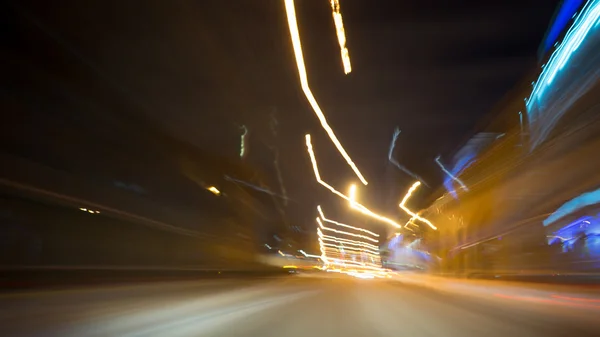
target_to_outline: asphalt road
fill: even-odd
[[[294,337],[307,336],[356,337],[399,336],[417,337],[424,336],[464,337],[475,336],[600,336],[600,300],[594,290],[575,294],[552,288],[539,289],[533,286],[500,286],[485,284],[454,283],[445,287],[442,282],[402,276],[389,279],[357,279],[349,276],[324,274],[245,280],[226,280],[167,282],[160,283],[6,294],[0,295],[0,335],[5,336],[260,336]]]

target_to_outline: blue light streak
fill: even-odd
[[[439,154],[435,159],[435,161],[445,174],[449,177],[445,179],[444,184],[448,191],[452,194],[454,198],[457,198],[456,192],[454,190],[451,183],[452,180],[456,181],[460,185],[463,190],[468,191],[468,187],[459,179],[454,175],[459,173],[465,169],[469,159],[471,158],[463,158],[459,161],[453,170],[456,171],[455,173],[448,171],[441,162]],[[462,161],[466,159],[468,161]]]
[[[543,43],[543,54],[549,51],[558,39],[560,35],[576,13],[581,6],[584,0],[564,0],[553,22]]]
[[[600,203],[600,188],[590,192],[584,193],[568,201],[562,205],[554,212],[547,218],[543,221],[543,225],[547,226],[568,215],[588,206]]]
[[[390,163],[391,163],[399,169],[409,175],[415,179],[420,181],[425,186],[429,187],[429,186],[422,178],[408,170],[408,169],[401,165],[393,158],[393,154],[395,146],[397,139],[401,132],[401,131],[397,126],[394,132],[393,137],[388,154],[388,159]]]
[[[543,98],[544,94],[559,72],[566,64],[577,50],[593,28],[597,26],[600,15],[600,0],[589,0],[574,20],[573,24],[569,29],[564,38],[562,43],[558,46],[551,56],[548,62],[544,67],[542,72],[534,86],[531,96],[527,101],[527,109],[529,114],[531,114],[531,105],[535,102],[539,103]]]

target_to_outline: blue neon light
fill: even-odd
[[[562,43],[556,48],[534,86],[532,93],[527,102],[527,111],[531,116],[531,105],[535,102],[542,100],[544,94],[555,78],[560,70],[563,69],[574,53],[588,36],[591,29],[595,28],[600,18],[600,0],[589,0],[574,20],[573,24],[569,29],[564,38]]]
[[[455,165],[450,172],[451,176],[447,175],[445,179],[443,184],[450,194],[456,199],[458,198],[457,194],[454,188],[453,183],[454,179],[452,178],[458,176],[467,168],[474,162],[475,154],[471,153],[459,159]]]
[[[546,219],[543,221],[543,225],[547,226],[558,220],[583,208],[595,204],[600,203],[600,188],[595,191],[584,193],[568,201],[561,206]]]
[[[584,0],[564,0],[553,22],[543,43],[543,52],[544,54],[549,51],[558,39],[560,35],[571,20],[573,16],[581,6]]]

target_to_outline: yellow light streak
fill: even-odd
[[[216,188],[217,187],[211,186],[207,188],[207,190],[216,195],[218,196],[222,193]]]
[[[339,238],[324,235],[318,231],[319,235],[320,245],[323,247],[335,247],[339,249],[341,244],[341,248],[347,249],[358,250],[367,254],[379,257],[379,251],[378,247],[373,248],[369,247],[366,247],[356,243],[352,243],[344,242],[337,239]],[[334,244],[324,242],[326,241],[333,242]]]
[[[375,259],[379,261],[380,257],[378,254],[372,253],[368,253],[361,250],[358,250],[346,247],[342,247],[345,253],[346,251],[352,254],[356,255],[360,255],[362,256],[363,254],[367,256]],[[325,249],[330,249],[335,250],[335,251],[339,256],[342,253],[339,246],[332,244],[324,243]]]
[[[321,255],[321,259],[324,263],[325,264],[329,264],[329,262],[327,258],[326,253],[325,247],[322,239],[320,238],[318,238],[318,239],[320,246]]]
[[[377,243],[379,241],[378,240],[364,235],[351,233],[350,232],[342,231],[331,228],[324,226],[320,219],[320,218],[317,217],[316,219],[319,224],[319,226],[323,229],[334,232],[340,234],[347,235],[355,237],[358,237],[367,240]]]
[[[340,5],[338,0],[329,0],[332,8],[332,14],[334,22],[336,28],[336,32],[338,40],[340,47],[341,56],[345,74],[349,74],[352,70],[351,65],[348,49],[346,47],[346,40],[345,31],[343,23],[342,16],[340,10]]]
[[[376,237],[379,237],[379,235],[375,233],[365,229],[345,224],[329,219],[328,220],[325,216],[319,204],[317,208],[321,218],[326,222],[334,224],[343,227],[367,233]]]
[[[366,252],[377,253],[379,252],[379,248],[377,246],[370,244],[364,242],[351,240],[335,237],[336,236],[325,235],[318,229],[318,233],[320,238],[326,241],[336,242],[336,243],[344,245],[349,245],[359,247],[365,250]]]
[[[421,185],[421,181],[416,181],[407,192],[406,194],[399,205],[400,208],[410,215],[415,219],[419,220],[425,223],[433,229],[437,231],[437,227],[433,225],[430,221],[424,218],[413,212],[405,206],[406,203],[414,191]],[[412,219],[408,221],[411,223]]]
[[[378,220],[389,224],[397,228],[402,227],[398,223],[386,217],[381,216],[373,212],[364,206],[357,202],[351,198],[338,191],[328,184],[321,179],[316,159],[312,145],[310,133],[305,136],[307,149],[313,168],[313,169],[317,182],[329,190],[334,194],[349,202],[353,206],[352,208],[357,210],[366,215]]]
[[[352,240],[351,239],[339,238],[335,236],[324,234],[323,233],[320,228],[317,228],[317,233],[320,237],[324,239],[333,240],[340,243],[358,246],[371,249],[378,251],[379,247],[373,244],[371,244],[367,242]]]
[[[376,255],[379,254],[378,250],[375,250],[360,246],[352,245],[349,243],[340,242],[334,239],[328,238],[321,238],[323,242],[324,245],[335,245],[335,247],[339,247],[340,244],[344,245],[348,245],[347,246],[343,246],[344,248],[355,249],[359,249],[359,250],[368,254],[372,254]],[[327,243],[324,241],[334,242],[334,244]],[[355,246],[354,248],[351,246]]]
[[[327,133],[329,137],[336,147],[338,151],[355,173],[361,182],[366,186],[368,183],[345,150],[340,142],[337,138],[333,130],[329,125],[325,116],[310,89],[308,82],[306,67],[304,61],[300,37],[295,10],[294,0],[285,0],[285,6],[288,24],[293,47],[300,80],[301,87],[308,101],[319,120],[323,128]]]
[[[286,265],[282,267],[285,269],[297,269],[298,267],[294,265]]]

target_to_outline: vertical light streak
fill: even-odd
[[[319,214],[323,221],[337,225],[343,227],[367,233],[376,237],[379,237],[379,235],[375,233],[365,229],[345,224],[329,219],[328,220],[325,216],[319,204],[317,208]]]
[[[469,190],[465,184],[459,179],[452,174],[452,173],[447,170],[441,162],[441,157],[438,155],[435,159],[435,161],[442,170],[445,173],[452,179],[458,183],[461,187],[463,190],[467,191]]]
[[[248,134],[248,130],[246,126],[244,125],[240,126],[243,130],[243,134],[241,135],[240,154],[240,158],[242,158],[245,156],[246,152],[246,138]]]
[[[294,0],[285,0],[285,6],[290,33],[299,75],[301,87],[308,101],[319,120],[323,128],[327,133],[329,137],[336,147],[338,151],[355,173],[361,182],[366,186],[368,183],[341,144],[332,129],[329,125],[325,116],[313,95],[309,87],[307,73],[303,57],[302,49],[298,26],[295,11]]]
[[[406,203],[414,191],[420,186],[421,182],[417,180],[411,187],[407,192],[406,194],[399,205],[400,208],[410,215],[415,219],[419,220],[425,223],[433,229],[437,231],[437,227],[433,225],[430,221],[426,219],[421,217],[417,214],[413,212],[405,206]]]
[[[397,126],[394,132],[393,137],[388,153],[388,158],[389,162],[405,173],[417,180],[421,181],[425,186],[429,187],[429,186],[421,177],[410,171],[405,167],[404,166],[399,164],[399,163],[393,156],[394,149],[399,135],[400,135],[401,131]]]
[[[341,14],[339,0],[329,0],[332,8],[332,15],[334,23],[336,28],[336,32],[340,49],[342,62],[344,69],[346,75],[350,73],[352,69],[348,50],[346,46],[346,39],[342,16]]]

